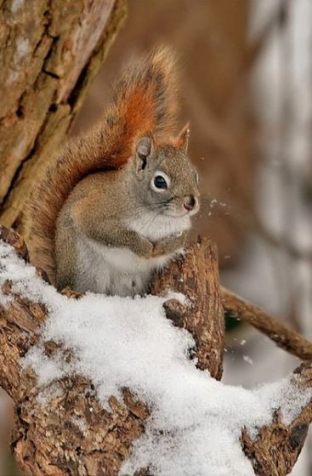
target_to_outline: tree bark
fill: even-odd
[[[127,457],[131,443],[143,433],[145,421],[149,414],[147,406],[133,397],[130,389],[123,389],[123,403],[112,396],[109,401],[111,408],[110,413],[103,409],[98,400],[91,381],[79,375],[54,381],[47,389],[45,395],[40,397],[35,375],[31,369],[22,368],[21,359],[32,345],[36,344],[40,336],[40,329],[47,316],[47,311],[42,304],[29,302],[13,289],[8,280],[1,288],[12,301],[0,308],[0,383],[15,402],[16,427],[12,441],[12,448],[22,469],[31,476],[54,475],[117,476],[122,461]],[[215,248],[208,239],[189,247],[185,255],[175,262],[155,279],[152,287],[154,292],[161,293],[169,288],[187,295],[188,307],[179,306],[175,300],[167,301],[164,305],[168,316],[177,326],[182,326],[192,333],[197,344],[195,354],[200,368],[209,370],[217,379],[221,377],[223,350],[223,314]],[[259,429],[257,438],[252,439],[242,427],[241,441],[244,452],[249,457],[258,476],[282,476],[289,474],[301,451],[312,416],[312,400],[302,409],[295,400],[289,403],[298,411],[295,420],[288,424],[283,422],[281,416],[283,408],[277,409],[270,425]],[[312,365],[306,362],[293,373],[293,385],[303,389],[312,388]],[[14,246],[20,257],[27,259],[27,249],[20,237],[14,232],[1,228],[0,237]],[[44,344],[47,356],[57,352],[65,359],[71,358],[58,345],[50,341]],[[66,294],[73,299],[80,296],[67,289]],[[143,468],[138,474],[142,476],[150,473]],[[84,427],[82,432],[80,421],[84,421]]]
[[[125,0],[31,0],[3,0],[0,4],[0,65],[0,87],[0,189],[1,221],[8,226],[17,225],[24,205],[40,164],[49,159],[66,135],[86,94],[88,87],[98,70],[125,18],[126,12]]]
[[[198,368],[209,371],[214,378],[220,380],[222,376],[224,343],[224,313],[221,301],[217,251],[216,246],[208,239],[199,239],[197,243],[189,246],[187,253],[172,263],[170,267],[155,278],[151,288],[151,293],[157,295],[163,295],[169,290],[181,293],[187,298],[188,305],[184,306],[177,300],[168,300],[165,304],[166,315],[178,326],[185,328],[193,335],[196,343],[195,356],[198,360]]]

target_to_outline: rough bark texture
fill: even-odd
[[[126,11],[124,0],[31,0],[7,0],[0,2],[0,63],[2,67],[0,71],[0,178],[0,205],[2,205],[1,222],[11,226],[18,219],[40,164],[49,158],[65,136],[83,100],[88,87],[102,62],[125,17]]]
[[[211,241],[199,239],[197,244],[191,245],[184,256],[172,263],[170,267],[157,277],[152,284],[151,294],[162,295],[170,289],[185,295],[188,303],[185,307],[177,300],[168,300],[165,305],[167,317],[171,319],[177,326],[185,328],[190,331],[196,341],[195,357],[198,358],[198,368],[207,369],[213,377],[220,380],[222,376],[224,330],[224,314],[220,296],[217,250],[215,245]]]
[[[144,423],[150,412],[145,404],[134,399],[129,388],[123,391],[123,404],[114,398],[110,398],[111,412],[104,411],[97,399],[92,383],[79,375],[54,382],[39,399],[35,376],[31,370],[21,368],[20,360],[27,350],[39,340],[40,328],[47,315],[46,309],[39,303],[31,303],[13,291],[10,282],[6,282],[1,289],[13,298],[10,304],[0,308],[0,383],[13,399],[16,406],[16,427],[12,442],[12,448],[22,469],[31,476],[51,475],[56,476],[74,475],[93,476],[117,476],[121,462],[127,456],[131,442],[144,432]],[[188,307],[179,307],[174,299],[164,304],[168,314],[178,326],[182,326],[192,333],[197,343],[196,355],[201,369],[208,369],[217,377],[221,377],[223,340],[223,324],[215,249],[208,240],[189,247],[185,255],[157,278],[153,284],[153,292],[164,292],[169,286],[186,295],[190,303]],[[272,422],[268,427],[259,428],[257,439],[252,439],[243,428],[241,440],[243,449],[252,462],[256,476],[282,476],[289,474],[302,448],[312,416],[312,400],[303,409],[298,408],[298,417],[288,425],[282,422],[280,414],[283,409],[277,409]],[[312,387],[312,365],[306,362],[293,374],[293,384],[304,389]],[[1,228],[0,237],[14,246],[20,256],[27,259],[27,250],[22,240],[14,232]],[[70,359],[55,343],[49,341],[44,344],[47,355],[57,352],[63,354],[63,358]],[[76,298],[80,296],[67,290],[68,297]],[[143,468],[139,476],[149,475],[149,471]],[[299,402],[293,401],[293,408],[297,406]],[[208,314],[213,323],[206,321]],[[84,422],[83,432],[80,422]]]
[[[259,433],[256,439],[252,440],[244,430],[242,434],[242,444],[246,455],[252,460],[254,469],[257,476],[281,476],[289,474],[297,460],[308,432],[308,428],[312,418],[312,401],[301,411],[291,424],[287,425],[282,422],[281,411],[277,409],[274,416],[273,422],[270,426],[259,429]],[[312,370],[311,363],[306,362],[299,367],[294,373],[293,378],[294,383],[300,387],[305,388],[312,388]],[[294,401],[292,406],[296,407],[296,402]]]

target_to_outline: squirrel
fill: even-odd
[[[164,267],[173,257],[183,249],[191,223],[190,217],[199,210],[198,174],[186,155],[189,137],[189,129],[187,124],[179,134],[175,135],[178,106],[175,58],[169,48],[163,47],[128,67],[113,89],[112,100],[101,121],[83,136],[71,139],[55,157],[42,169],[24,214],[24,234],[29,246],[30,259],[33,264],[47,273],[49,280],[59,291],[67,286],[79,292],[89,291],[111,295],[132,296],[146,293],[153,272]]]

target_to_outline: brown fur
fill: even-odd
[[[52,283],[55,283],[54,241],[56,220],[69,194],[81,179],[92,172],[122,168],[133,154],[133,145],[137,137],[152,133],[156,141],[162,142],[174,135],[177,110],[175,63],[171,52],[164,47],[146,58],[128,68],[115,86],[112,101],[106,112],[102,121],[82,137],[69,141],[60,154],[54,157],[41,171],[25,212],[24,219],[24,233],[29,247],[31,262],[46,272]]]

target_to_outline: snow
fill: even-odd
[[[121,388],[128,387],[141,400],[147,403],[151,412],[147,422],[145,434],[134,443],[130,457],[123,464],[119,475],[132,474],[140,468],[149,466],[154,476],[185,476],[192,474],[199,476],[250,476],[254,474],[250,461],[244,456],[240,443],[241,430],[245,427],[254,438],[257,434],[256,427],[270,423],[273,410],[282,406],[282,415],[286,422],[291,422],[299,410],[312,396],[310,391],[302,391],[289,383],[288,379],[253,390],[223,384],[211,378],[208,373],[198,370],[188,356],[194,344],[193,338],[185,330],[174,327],[166,318],[162,306],[165,298],[150,296],[132,299],[89,294],[78,300],[70,299],[57,293],[55,289],[36,276],[34,268],[20,260],[9,246],[0,243],[0,286],[7,278],[12,281],[14,290],[21,293],[30,300],[44,303],[49,311],[49,316],[42,331],[40,343],[29,351],[23,362],[24,367],[31,366],[38,375],[39,399],[49,405],[49,383],[54,393],[59,390],[55,381],[63,376],[79,373],[92,380],[99,398],[105,408],[109,409],[108,396],[113,395],[121,399]],[[61,354],[48,357],[44,354],[43,344],[47,339],[61,344],[64,349],[70,349],[74,357],[69,364],[62,360]],[[8,306],[8,298],[2,294],[0,289],[0,304]],[[82,430],[85,424],[80,421]]]

